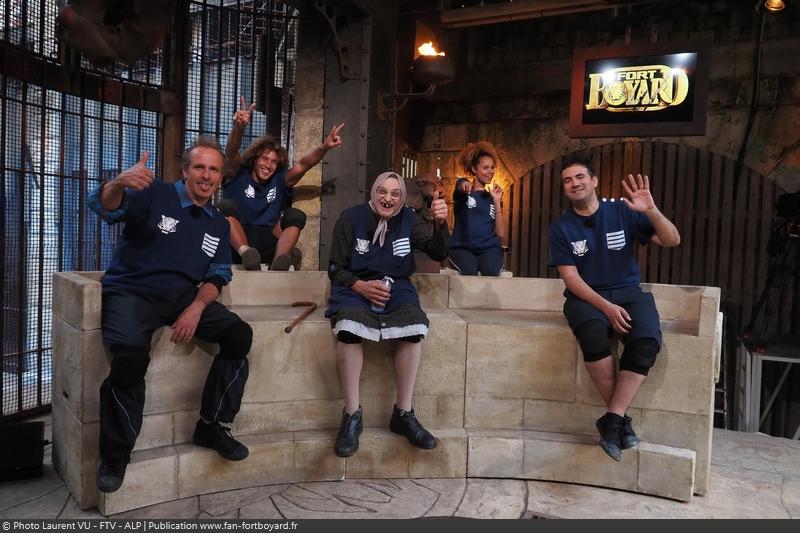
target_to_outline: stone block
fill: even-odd
[[[88,509],[97,505],[99,493],[96,488],[95,479],[99,453],[98,447],[99,435],[99,423],[82,424],[58,397],[54,397],[52,404],[52,436],[53,440],[52,455],[53,466],[64,481],[70,492],[82,509]]]
[[[321,307],[325,307],[329,294],[329,284],[327,272],[317,271],[285,272],[241,271],[237,270],[232,282],[223,289],[219,301],[226,306],[263,306],[267,304],[271,306],[288,306],[297,301],[309,301],[317,303]],[[306,260],[312,259],[307,257],[304,251],[303,266],[306,270]],[[258,313],[263,316],[263,308]]]
[[[509,431],[503,432],[496,436],[489,432],[483,434],[469,431],[468,460],[468,477],[522,478],[523,470],[525,442],[521,435]]]
[[[693,493],[693,481],[695,473],[695,451],[642,442],[639,446],[638,451],[639,467],[638,472],[637,491],[686,502],[691,501]]]
[[[346,478],[405,478],[418,476],[433,477],[463,477],[466,471],[466,433],[461,429],[442,429],[428,428],[437,437],[438,445],[435,450],[424,450],[414,447],[403,437],[390,432],[385,429],[365,429],[360,438],[359,452],[346,460]]]
[[[417,290],[420,300],[421,307],[428,312],[434,310],[447,309],[448,305],[450,276],[443,274],[415,274],[410,279]]]
[[[217,346],[208,343],[196,342],[185,344],[175,344],[170,341],[171,331],[167,326],[154,333],[149,365],[145,381],[147,389],[144,414],[166,413],[184,410],[192,410],[199,411],[203,387],[214,356],[218,350]]]
[[[474,276],[452,276],[450,282],[450,289],[449,308],[454,309],[481,309],[526,310],[548,311],[561,313],[564,300],[563,294],[564,288],[563,281],[559,279],[515,278],[507,278],[493,279],[491,283],[487,283],[482,277]]]
[[[594,436],[598,434],[594,422],[607,411],[604,405],[587,405],[578,403],[541,400],[524,400],[524,418],[523,427],[528,430],[563,433],[577,435],[587,435]],[[634,427],[638,428],[641,415],[640,410],[632,408],[628,410],[628,415],[632,417]]]
[[[244,402],[259,403],[340,398],[335,356],[335,338],[331,332],[329,321],[322,316],[322,310],[317,310],[288,335],[283,329],[290,324],[290,318],[298,314],[300,308],[275,308],[270,321],[252,322],[254,338],[250,356],[250,375],[259,377],[248,381],[245,391]]]
[[[713,431],[713,414],[690,414],[650,409],[643,409],[640,424],[634,423],[634,428],[644,441],[667,446],[691,450],[695,452],[694,481],[694,490],[696,494],[704,495],[709,488],[710,476],[712,435]]]
[[[54,358],[53,395],[58,395],[76,417],[83,422],[91,422],[99,419],[99,386],[108,374],[110,366],[102,340],[101,329],[81,331],[55,315],[52,326]]]
[[[304,431],[325,429],[336,430],[340,422],[343,402],[340,398],[334,399],[306,400],[286,402],[251,403],[245,402],[235,420],[236,432],[245,435],[263,433],[276,433],[294,431]]]
[[[308,431],[295,433],[294,438],[295,456],[294,475],[295,482],[310,481],[333,481],[345,479],[345,460],[336,456],[334,452],[335,432],[331,431]]]
[[[173,500],[178,499],[178,459],[173,446],[150,450],[135,452],[131,455],[131,462],[128,466],[122,487],[116,492],[107,494],[99,493],[98,508],[101,514],[107,516],[142,507]]]
[[[466,394],[470,397],[495,397],[548,399],[564,401],[575,401],[575,388],[576,356],[566,356],[570,347],[576,341],[559,327],[542,327],[484,324],[470,322],[468,329],[468,344]]]
[[[699,316],[698,331],[697,335],[701,337],[715,337],[718,330],[718,318],[721,295],[720,289],[716,287],[703,287]]]
[[[684,335],[674,335],[664,334],[663,345],[655,364],[630,406],[686,413],[710,415],[713,411],[714,380],[712,375],[714,362],[713,355],[714,338],[693,337]]]
[[[319,146],[324,138],[326,132],[324,130],[324,110],[320,108],[316,109],[298,109],[295,114],[295,129],[294,136],[295,150],[294,150],[296,161],[305,154],[310,152]]]
[[[651,292],[654,297],[661,321],[679,321],[697,323],[700,315],[700,305],[705,287],[693,286],[684,286],[653,284],[642,284],[643,292]]]
[[[517,398],[466,397],[465,402],[465,417],[464,424],[465,428],[521,428],[523,424],[523,412],[525,399]]]
[[[196,423],[199,418],[199,408],[185,411],[176,411],[171,414],[172,418],[173,436],[173,443],[176,444],[191,442]],[[144,421],[146,424],[149,417],[146,414]],[[235,425],[233,429],[238,429]],[[238,415],[236,420],[238,423]]]
[[[434,450],[421,450],[405,442],[409,453],[409,478],[461,478],[466,477],[468,440],[464,428],[450,429],[440,429],[431,430],[432,434],[437,438],[438,444]]]
[[[637,455],[635,450],[624,453],[622,461],[618,462],[611,460],[597,444],[597,437],[580,436],[552,433],[526,432],[525,439],[525,450],[523,474],[525,478],[552,481],[559,481],[595,485],[628,490],[637,490]]]
[[[73,327],[81,331],[86,331],[100,328],[101,320],[101,287],[98,276],[93,273],[69,272],[59,272],[53,274],[53,302],[52,307],[54,315],[60,318]]]
[[[242,461],[228,461],[212,450],[191,445],[177,445],[178,457],[178,497],[183,498],[195,495],[263,485],[292,482],[294,478],[294,445],[292,433],[240,437],[241,442],[250,449],[249,457]]]
[[[134,451],[158,448],[174,444],[173,419],[173,413],[164,413],[162,414],[155,414],[144,417],[142,427],[135,445]],[[195,421],[198,415],[195,413]]]
[[[310,216],[313,211],[310,212],[305,226],[300,236],[297,247],[302,252],[303,256],[300,271],[319,271],[319,265],[320,222],[319,216]],[[327,284],[322,287],[327,289]],[[326,277],[328,273],[324,273]]]
[[[445,124],[442,141],[442,150],[454,150],[459,151],[465,147],[468,142],[468,124]]]

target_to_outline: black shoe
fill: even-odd
[[[96,480],[96,485],[99,490],[104,493],[111,493],[117,491],[121,486],[123,482],[126,470],[127,464],[123,463],[119,464],[109,464],[102,461],[98,470]]]
[[[292,265],[291,257],[285,254],[276,257],[270,265],[269,270],[274,271],[288,271],[290,266]]]
[[[208,424],[198,419],[193,436],[193,443],[199,446],[211,448],[218,452],[223,457],[232,461],[237,461],[244,460],[249,454],[249,449],[230,435],[230,428],[223,426],[217,422]]]
[[[601,436],[600,445],[607,455],[616,461],[622,460],[622,452],[620,443],[624,418],[614,413],[607,413],[596,421],[596,426]]]
[[[245,270],[261,270],[261,259],[260,254],[256,248],[249,247],[242,252],[240,256],[242,260],[242,264]]]
[[[631,424],[632,420],[631,417],[625,416],[623,418],[623,424],[621,438],[621,449],[624,450],[632,448],[638,445],[641,441],[634,431]]]
[[[293,248],[291,252],[291,264],[294,268],[295,271],[299,271],[302,263],[302,258],[303,256],[301,251],[297,248]]]
[[[437,445],[437,441],[420,423],[416,418],[413,409],[406,411],[399,409],[395,404],[393,411],[389,427],[392,432],[405,436],[413,445],[423,449],[434,449]]]
[[[363,430],[362,417],[363,412],[361,407],[351,415],[346,413],[344,409],[340,428],[335,441],[335,451],[336,455],[343,458],[352,456],[359,449],[359,437]]]

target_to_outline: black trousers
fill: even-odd
[[[153,333],[160,327],[173,324],[181,313],[194,299],[198,289],[194,287],[168,290],[140,290],[125,288],[103,287],[102,328],[104,341],[112,354],[111,371],[100,387],[100,455],[106,463],[129,462],[131,453],[141,428],[145,401],[145,376],[150,359],[150,346]],[[208,420],[230,423],[239,410],[249,369],[246,357],[252,341],[252,329],[235,314],[217,302],[212,302],[203,312],[195,334],[196,338],[219,344],[220,350],[213,360],[202,394],[200,415]],[[181,379],[180,367],[174,370],[176,380]]]

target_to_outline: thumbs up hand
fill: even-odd
[[[154,178],[153,171],[147,168],[146,165],[149,159],[149,154],[147,150],[144,150],[139,160],[135,164],[118,175],[114,180],[117,186],[138,190],[142,190],[148,187],[152,184]]]
[[[431,204],[431,210],[433,214],[435,220],[440,223],[446,221],[448,212],[448,208],[446,202],[442,197],[442,193],[438,190],[434,192],[434,198]]]

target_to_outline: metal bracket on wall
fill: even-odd
[[[332,31],[337,54],[339,59],[340,75],[343,80],[349,80],[358,79],[360,75],[360,64],[361,40],[359,32],[355,31],[351,24],[350,15],[332,2],[327,0],[315,0],[314,5],[327,21]]]

